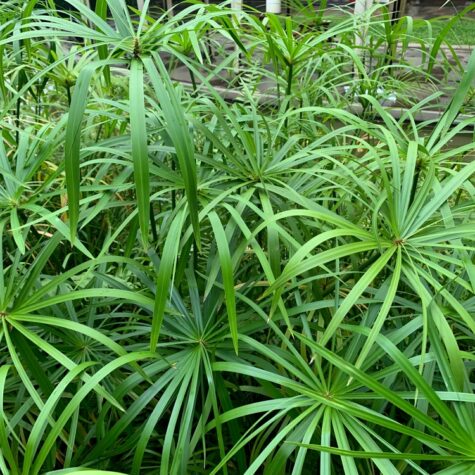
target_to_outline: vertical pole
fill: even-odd
[[[407,0],[397,0],[394,5],[393,7],[392,18],[392,23],[394,23],[405,14],[407,4]]]
[[[355,3],[354,14],[356,15],[360,15],[373,6],[373,0],[356,0]]]
[[[364,48],[366,41],[367,32],[368,28],[367,19],[364,14],[368,10],[373,6],[373,0],[356,0],[354,10],[355,26],[360,26],[357,28],[355,28],[356,39],[355,40],[355,45],[360,56],[362,60],[363,65],[367,68],[367,56],[366,52]],[[355,68],[354,73],[356,78],[358,77],[358,73],[356,67]]]
[[[233,19],[236,23],[236,25],[238,28],[241,20],[241,14],[243,7],[243,0],[231,0],[231,9],[235,11],[236,15]],[[240,53],[239,48],[236,43],[235,50],[236,58],[234,62],[234,73],[238,75],[240,68]]]
[[[356,0],[355,3],[354,14],[357,21],[365,12],[373,6],[373,0]],[[364,45],[367,29],[367,25],[362,25],[357,35],[356,42],[356,46],[360,46]]]
[[[166,7],[168,14],[168,15],[170,18],[173,17],[173,9],[172,11],[173,5],[173,1],[171,0],[166,0]]]
[[[271,13],[280,14],[281,12],[281,0],[266,0],[266,12]]]
[[[242,0],[232,0],[231,3],[231,9],[233,10],[237,10],[241,11],[242,10],[242,6],[243,4]]]

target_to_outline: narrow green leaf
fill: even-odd
[[[113,18],[120,35],[124,38],[131,37],[134,33],[134,29],[129,15],[127,6],[124,0],[107,0],[108,6],[113,16]]]
[[[80,186],[80,155],[81,125],[88,98],[88,93],[89,85],[92,75],[98,64],[91,63],[83,68],[79,75],[72,95],[71,104],[68,116],[64,148],[65,152],[65,163],[66,185],[68,197],[69,222],[70,230],[70,239],[73,244],[76,238],[79,216]]]
[[[53,416],[53,411],[63,394],[67,387],[79,374],[97,363],[91,362],[85,362],[80,364],[67,373],[65,376],[54,389],[45,404],[34,424],[29,436],[26,446],[23,465],[23,475],[29,475],[34,458],[35,453],[39,446],[48,422],[48,418]]]
[[[15,242],[21,254],[25,254],[26,249],[25,242],[22,234],[22,230],[20,228],[20,224],[18,216],[18,212],[17,208],[13,208],[10,213],[11,231]]]
[[[40,471],[48,454],[66,423],[87,395],[107,377],[111,373],[122,366],[143,359],[155,358],[155,355],[148,352],[135,352],[119,357],[108,363],[87,380],[72,398],[59,417],[47,436],[38,453],[31,471],[31,475],[37,475]]]
[[[438,122],[427,143],[427,148],[429,151],[436,145],[438,140],[441,138],[443,139],[449,129],[453,124],[454,121],[460,113],[469,91],[474,86],[475,72],[475,50],[473,50],[459,85],[446,110]],[[475,9],[475,5],[471,5],[470,9]]]
[[[326,453],[365,459],[377,459],[410,460],[445,461],[475,460],[475,456],[471,457],[460,455],[446,455],[426,454],[404,453],[380,452],[376,452],[348,450],[328,446],[313,444],[301,444],[303,443],[289,441],[287,443]]]
[[[71,468],[54,471],[49,471],[43,475],[126,475],[125,473],[112,471],[96,470],[87,468],[75,467],[76,468]]]
[[[130,124],[131,130],[132,154],[134,169],[135,188],[138,208],[139,221],[143,246],[146,250],[148,246],[149,232],[150,206],[150,185],[147,140],[147,135],[145,115],[143,67],[141,61],[137,59],[133,59],[131,63],[129,90]]]
[[[347,314],[353,307],[362,294],[385,267],[387,263],[393,255],[396,250],[396,246],[386,250],[378,259],[364,274],[353,287],[351,291],[338,308],[324,332],[319,342],[321,345],[325,345],[331,338],[337,330]]]
[[[0,442],[1,452],[10,466],[11,475],[19,475],[19,470],[8,440],[8,436],[7,427],[11,433],[11,430],[7,417],[4,411],[4,397],[7,379],[8,372],[12,366],[6,365],[0,366]]]
[[[175,217],[172,222],[166,239],[156,280],[156,292],[153,315],[152,325],[150,339],[150,351],[155,351],[157,346],[166,306],[170,292],[173,287],[173,273],[177,261],[180,238],[184,222],[185,213],[181,210]]]
[[[219,255],[225,294],[225,298],[229,324],[234,348],[237,355],[238,352],[238,326],[236,308],[236,304],[233,273],[233,267],[229,247],[224,229],[218,215],[214,212],[209,213],[209,219],[213,229],[215,240]]]
[[[455,174],[445,179],[441,184],[441,188],[424,206],[416,216],[405,224],[402,237],[409,237],[418,231],[449,198],[463,183],[471,178],[475,172],[475,161],[472,162],[465,165]]]
[[[386,296],[378,314],[374,322],[369,335],[355,363],[355,368],[360,368],[374,345],[376,339],[382,328],[388,314],[392,306],[398,287],[400,279],[402,264],[402,252],[400,247],[398,247],[396,263],[387,292]]]
[[[183,109],[168,73],[158,53],[153,55],[156,63],[150,58],[144,58],[143,62],[160,104],[166,126],[166,132],[170,138],[174,146],[183,180],[196,244],[199,250],[201,245],[198,204],[197,172],[195,159],[193,135],[190,131]]]

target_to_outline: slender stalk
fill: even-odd
[[[67,95],[68,107],[72,106],[71,105],[71,89],[68,83],[67,85],[66,83],[65,87]]]
[[[152,235],[152,239],[154,243],[158,243],[158,235],[155,218],[153,206],[153,202],[150,202],[150,227]]]
[[[176,209],[176,190],[173,188],[171,192],[171,209],[174,210]],[[176,170],[176,165],[174,157],[172,155],[171,160],[171,168],[172,172],[175,172]]]
[[[16,141],[17,145],[19,143],[20,125],[21,105],[21,100],[19,97],[16,102],[16,114],[15,118],[16,132],[15,137],[16,135]]]
[[[293,74],[294,66],[293,62],[290,62],[288,66],[287,82],[286,93],[287,96],[290,97],[292,92]]]
[[[192,69],[190,68],[188,68],[189,73],[192,85],[193,93],[194,96],[196,96],[197,89],[197,85],[195,75]]]

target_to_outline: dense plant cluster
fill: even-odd
[[[0,264],[0,472],[5,475],[87,473],[168,474],[469,474],[475,471],[475,336],[475,204],[474,117],[470,115],[475,55],[464,65],[454,49],[443,47],[446,29],[429,43],[413,36],[412,18],[394,20],[386,7],[377,7],[360,18],[348,15],[328,28],[321,10],[301,6],[299,20],[200,4],[187,5],[173,15],[150,10],[148,0],[141,12],[119,0],[97,0],[93,11],[80,0],[66,0],[69,10],[60,10],[53,0],[1,1],[0,58]]]

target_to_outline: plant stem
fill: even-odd
[[[293,64],[291,61],[288,68],[287,84],[286,93],[287,97],[291,95],[293,76]]]
[[[70,87],[71,86],[67,85],[64,87],[66,88],[68,104],[69,108],[71,105],[71,94]]]

